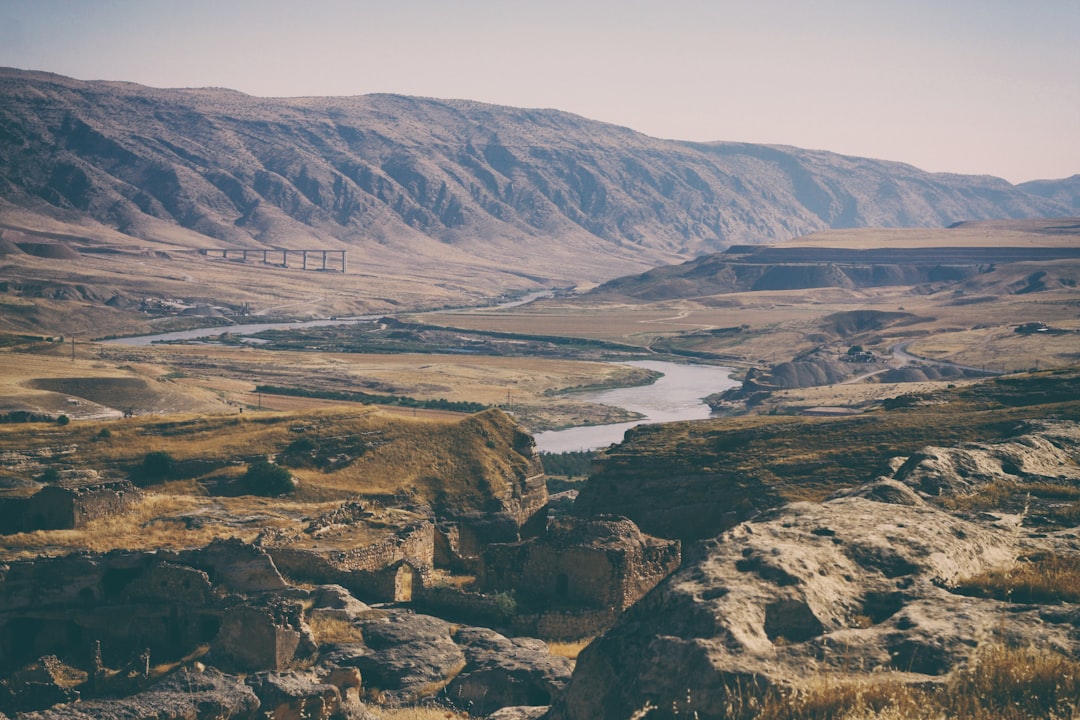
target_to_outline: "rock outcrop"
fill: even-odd
[[[764,514],[705,543],[698,557],[634,606],[614,628],[582,651],[570,685],[547,717],[551,720],[628,717],[648,704],[658,706],[648,717],[665,718],[694,713],[704,718],[720,718],[738,688],[796,685],[820,671],[877,674],[906,682],[927,682],[961,665],[972,655],[979,639],[997,636],[1008,643],[1055,648],[1075,656],[1080,650],[1075,624],[1080,612],[1049,614],[1038,608],[963,596],[950,591],[961,577],[1014,562],[1021,551],[1018,523],[977,524],[927,505],[912,489],[888,480],[859,496],[842,497],[821,504],[797,503]]]
[[[1029,423],[1027,430],[1008,441],[996,443],[971,443],[956,447],[927,447],[908,457],[894,473],[894,477],[921,492],[934,496],[952,496],[969,494],[991,483],[1002,483],[1022,489],[1024,483],[1042,482],[1066,485],[1080,481],[1080,424],[1065,422]]]
[[[190,669],[181,670],[154,686],[132,697],[104,700],[93,700],[57,706],[48,710],[20,715],[20,720],[193,720],[197,718],[216,718],[220,720],[253,720],[264,716],[257,714],[260,704],[254,692],[239,678],[209,668],[201,672]]]
[[[444,695],[457,706],[474,714],[483,715],[494,709],[518,706],[536,707],[549,705],[570,679],[573,663],[569,659],[551,655],[545,642],[532,638],[507,638],[492,630],[484,628],[464,628],[455,633],[454,640],[463,647],[467,665],[446,688]]]
[[[357,625],[363,637],[363,643],[349,643],[325,648],[320,661],[333,665],[358,669],[363,677],[366,691],[384,702],[408,703],[436,696],[466,665],[464,651],[453,641],[453,626],[444,620],[403,610],[386,610],[372,613],[357,619]]]

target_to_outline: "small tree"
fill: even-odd
[[[263,460],[249,465],[247,472],[241,479],[241,484],[250,494],[266,496],[274,496],[291,493],[296,489],[296,481],[287,469],[279,465]]]
[[[65,414],[61,414],[56,420],[57,424],[61,426],[67,426],[70,422],[70,418]]]
[[[856,355],[863,352],[864,350],[863,346],[859,345],[851,345],[847,351],[847,355],[852,356]]]

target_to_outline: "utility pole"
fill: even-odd
[[[72,335],[71,340],[71,361],[74,362],[75,360],[75,340],[74,335]]]

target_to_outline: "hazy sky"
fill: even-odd
[[[907,162],[926,170],[996,175],[1015,182],[1080,174],[1080,0],[423,0],[0,0],[0,65],[56,72],[82,79],[126,80],[158,87],[222,86],[262,96],[351,95],[386,92],[565,110],[663,138],[776,143]]]

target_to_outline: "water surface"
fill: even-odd
[[[621,441],[626,430],[641,424],[709,418],[712,409],[702,400],[707,396],[739,385],[738,381],[730,379],[733,369],[725,367],[683,364],[659,361],[628,361],[621,364],[644,368],[664,373],[663,377],[650,385],[616,389],[578,395],[583,401],[621,407],[646,416],[640,420],[617,424],[575,427],[563,430],[542,432],[535,435],[537,447],[542,452],[565,452],[600,449]]]

